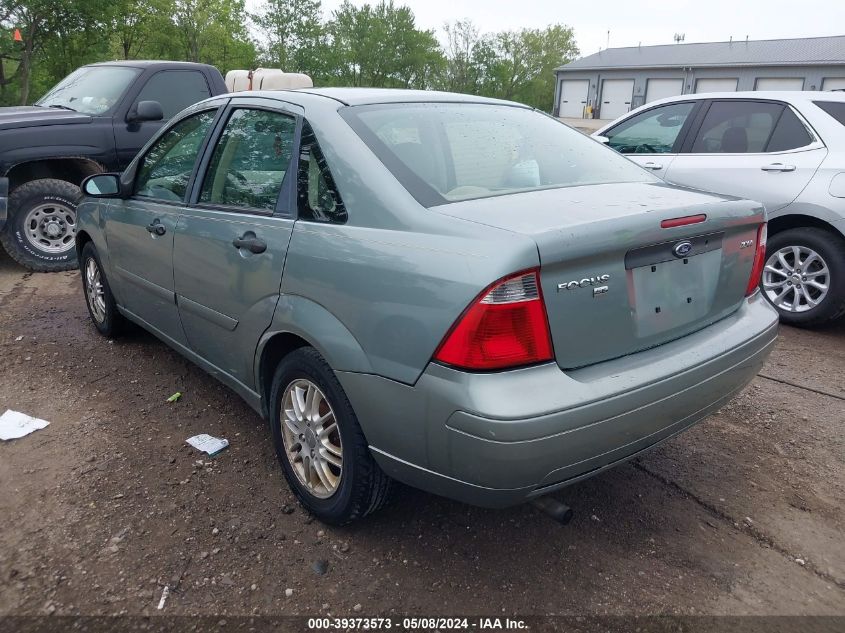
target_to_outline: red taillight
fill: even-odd
[[[763,222],[758,230],[756,247],[752,269],[746,292],[746,296],[752,295],[757,289],[759,285],[765,262],[765,256],[767,236],[767,225]]]
[[[451,329],[435,353],[434,360],[463,369],[478,370],[491,370],[515,367],[553,360],[551,338],[539,281],[539,271],[533,270],[506,277],[487,288],[465,311]]]

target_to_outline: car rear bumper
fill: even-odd
[[[732,315],[700,331],[655,348],[574,371],[563,372],[553,364],[500,373],[468,374],[431,363],[416,385],[408,386],[374,376],[339,372],[339,377],[356,411],[377,462],[390,475],[413,486],[476,505],[503,507],[545,494],[623,462],[681,432],[721,407],[754,378],[771,350],[777,335],[777,314],[758,293]]]
[[[0,177],[0,230],[2,230],[6,223],[8,218],[8,206],[9,184],[8,178]]]

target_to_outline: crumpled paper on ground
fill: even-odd
[[[42,429],[49,425],[48,421],[40,419],[12,410],[7,410],[0,418],[0,440],[9,440],[23,437],[37,430]]]

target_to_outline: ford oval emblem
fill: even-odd
[[[673,248],[673,253],[676,257],[681,258],[687,257],[693,249],[693,244],[688,241],[683,241],[676,244]]]

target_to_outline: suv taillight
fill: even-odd
[[[449,331],[435,353],[434,360],[457,368],[473,370],[491,370],[517,367],[553,360],[553,352],[548,323],[539,280],[539,271],[535,269],[518,273],[499,280],[483,291],[463,313]]]
[[[765,222],[758,228],[756,248],[752,269],[748,285],[746,291],[746,297],[750,296],[758,289],[760,282],[765,262],[765,258],[767,235],[767,225]]]

